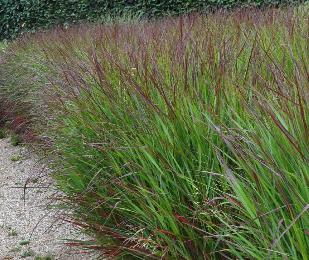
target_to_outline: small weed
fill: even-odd
[[[35,255],[35,252],[32,250],[28,250],[24,252],[23,252],[20,257],[23,258],[30,257]]]
[[[4,129],[0,129],[0,139],[4,139],[6,136],[6,131]]]
[[[30,243],[30,241],[28,240],[24,240],[20,242],[19,245],[24,246],[25,245],[29,245]]]
[[[32,179],[31,182],[34,184],[38,183],[38,178],[34,178],[36,179]]]
[[[20,136],[16,134],[12,134],[11,139],[11,144],[14,146],[18,146],[22,141],[21,137]]]
[[[50,256],[37,256],[36,255],[35,260],[51,260],[54,259]]]
[[[11,157],[11,161],[14,162],[20,161],[22,158],[20,155],[15,155]]]
[[[12,252],[20,252],[21,251],[21,247],[20,246],[16,246],[14,247],[9,251]]]
[[[18,234],[16,230],[12,229],[11,229],[8,235],[12,237],[13,236],[17,236]]]

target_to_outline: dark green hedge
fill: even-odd
[[[258,6],[267,5],[274,5],[292,3],[299,3],[307,0],[0,0],[0,39],[9,38],[22,32],[44,27],[48,27],[55,24],[64,24],[77,22],[82,20],[93,21],[109,16],[129,14],[150,17],[163,15],[184,13],[196,10],[204,10],[222,7],[229,8],[237,6],[252,5]]]

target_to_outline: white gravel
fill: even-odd
[[[25,148],[20,146],[14,147],[10,144],[9,139],[2,139],[0,142],[0,260],[11,259],[34,259],[38,256],[44,257],[49,256],[53,259],[63,260],[96,259],[92,256],[78,253],[65,246],[63,242],[63,238],[69,238],[73,239],[81,237],[78,231],[68,224],[59,222],[56,217],[57,213],[56,210],[46,209],[51,197],[55,191],[50,184],[51,181],[46,177],[38,179],[41,175],[46,175],[47,171],[34,155]],[[22,189],[27,182],[27,190]]]

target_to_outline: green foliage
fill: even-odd
[[[114,0],[72,0],[48,1],[26,0],[0,0],[0,39],[10,38],[13,36],[25,31],[32,31],[39,28],[45,28],[56,24],[65,25],[82,21],[98,21],[110,16],[115,16],[130,15],[142,17],[150,17],[175,14],[186,13],[193,11],[207,10],[217,8],[230,8],[238,6],[257,6],[290,4],[304,2],[303,0],[171,0],[167,1],[157,0]]]
[[[33,250],[29,249],[29,250],[23,252],[20,256],[20,258],[24,258],[33,257],[35,256],[35,252]]]
[[[0,128],[0,139],[4,139],[6,136],[6,131],[4,129]]]
[[[19,146],[17,145],[21,144],[22,140],[20,136],[17,134],[13,133],[11,136],[11,144],[14,146]]]
[[[309,170],[308,163],[309,146],[308,129],[309,116],[308,49],[308,5],[300,8],[281,10],[241,10],[230,14],[194,15],[148,23],[119,24],[100,26],[80,26],[65,30],[57,29],[25,38],[11,44],[0,67],[5,85],[0,96],[9,100],[16,115],[29,115],[26,127],[35,129],[46,142],[39,146],[51,152],[55,179],[65,195],[64,201],[70,220],[94,238],[89,241],[67,241],[72,245],[78,245],[88,249],[100,250],[104,258],[181,259],[308,259],[309,244],[308,191]]]
[[[19,245],[24,246],[25,245],[29,245],[30,243],[30,241],[28,240],[23,240],[21,241],[20,241]]]
[[[16,230],[12,229],[9,231],[8,237],[9,236],[14,236],[12,237],[18,236],[18,234]]]
[[[37,256],[36,255],[35,260],[53,260],[53,257],[49,256]]]
[[[14,247],[10,249],[10,252],[16,253],[21,251],[22,248],[19,246],[14,246]]]
[[[11,161],[13,162],[17,162],[21,160],[23,158],[19,155],[14,155],[11,157]]]

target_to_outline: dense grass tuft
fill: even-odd
[[[66,218],[94,237],[92,241],[68,241],[70,245],[101,251],[103,257],[184,259],[308,259],[309,245],[309,163],[309,137],[308,133],[309,115],[309,55],[308,5],[293,9],[243,10],[206,16],[193,15],[153,22],[72,27],[24,37],[9,46],[6,57],[1,66],[4,82],[0,96],[3,104],[10,104],[11,124],[20,117],[28,133],[39,137],[48,148],[54,159],[54,176],[60,188],[66,195],[61,201],[74,212]]]

